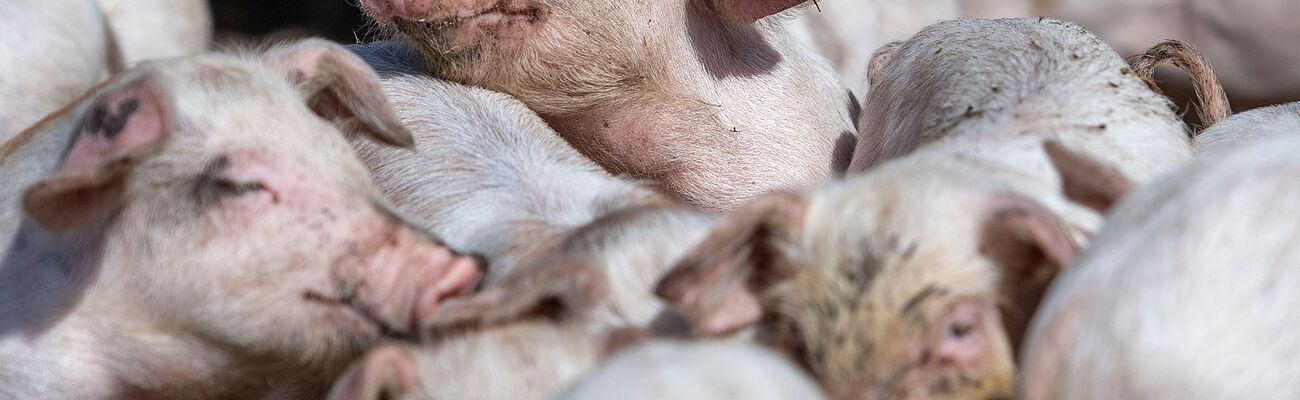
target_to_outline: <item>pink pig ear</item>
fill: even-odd
[[[1079,249],[1072,236],[1065,221],[1050,210],[1030,199],[1016,194],[999,194],[993,196],[984,225],[980,251],[998,266],[1002,274],[1001,288],[1003,293],[1009,300],[1010,309],[1004,320],[1011,343],[1019,343],[1030,318],[1056,276],[1074,260]]]
[[[418,382],[416,362],[408,349],[397,345],[390,344],[379,347],[373,350],[361,361],[354,366],[338,381],[328,396],[328,400],[377,400],[401,398],[415,389]]]
[[[725,16],[735,21],[746,23],[753,23],[764,18],[781,12],[804,3],[807,0],[716,0],[720,10]]]
[[[444,332],[467,327],[494,326],[527,318],[540,317],[556,320],[577,317],[605,298],[607,291],[605,274],[578,260],[566,258],[560,258],[518,270],[510,275],[470,296],[446,300],[433,309],[427,311],[421,310],[418,321],[424,333],[436,336]]]
[[[791,192],[774,192],[756,200],[735,211],[693,250],[684,257],[657,285],[656,294],[685,316],[691,334],[708,337],[724,336],[758,323],[765,311],[759,297],[768,289],[796,277],[800,269],[784,256],[780,249],[799,234],[807,204],[799,194]]]
[[[146,77],[101,95],[85,116],[80,129],[56,170],[48,177],[29,188],[23,196],[24,209],[42,227],[57,232],[81,227],[117,207],[127,175],[136,164],[161,149],[169,130],[168,108],[161,95]]]
[[[320,39],[309,39],[289,46],[274,48],[265,53],[263,58],[267,65],[297,84],[306,97],[309,107],[323,118],[331,120],[349,135],[363,134],[383,143],[403,147],[414,147],[414,141],[409,131],[401,124],[400,119],[385,97],[378,75],[359,57],[340,45]]]

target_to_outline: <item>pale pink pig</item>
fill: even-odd
[[[321,40],[273,48],[259,55],[206,55],[191,59],[146,63],[117,77],[62,115],[0,148],[0,169],[43,173],[24,189],[11,205],[22,204],[21,222],[0,262],[0,388],[0,398],[93,399],[140,398],[317,398],[350,362],[382,337],[414,337],[422,310],[436,309],[440,300],[474,286],[480,267],[394,214],[348,146],[345,135],[362,135],[393,145],[410,145],[411,139],[380,94],[377,77],[349,51]]]

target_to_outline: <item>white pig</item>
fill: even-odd
[[[842,171],[851,153],[854,129],[849,110],[852,99],[824,60],[790,39],[772,15],[799,4],[802,0],[659,0],[640,2],[572,0],[451,1],[441,0],[363,0],[363,9],[380,24],[395,28],[424,55],[427,69],[438,77],[510,94],[538,113],[573,146],[611,172],[655,181],[672,197],[710,210],[726,210],[773,189],[819,183]]]
[[[619,353],[554,400],[602,400],[606,399],[637,400],[673,399],[678,400],[709,400],[732,399],[772,400],[796,399],[816,400],[825,398],[805,373],[776,354],[749,344],[718,342],[673,342],[665,341],[643,344]]]
[[[1300,315],[1295,308],[1300,302],[1300,225],[1296,222],[1300,212],[1300,136],[1286,135],[1210,155],[1160,181],[1146,185],[1120,203],[1087,252],[1053,286],[1033,324],[1023,355],[1025,371],[1020,387],[1023,399],[1190,399],[1300,398],[1300,343],[1294,335],[1300,328]]]
[[[92,0],[6,0],[0,7],[0,25],[4,25],[4,35],[0,36],[0,69],[6,71],[4,79],[0,79],[0,142],[6,140],[84,93],[121,66],[115,42],[103,15]]]
[[[46,171],[21,191],[21,223],[0,262],[0,398],[85,399],[158,398],[193,399],[242,398],[317,398],[350,362],[383,336],[414,336],[422,310],[436,309],[442,299],[474,286],[480,273],[475,260],[458,255],[393,214],[342,135],[365,135],[389,144],[410,145],[411,139],[380,94],[377,76],[359,59],[339,46],[322,41],[308,41],[268,50],[261,55],[207,55],[191,59],[146,63],[117,77],[60,116],[0,151],[0,170]]]
[[[777,193],[760,199],[729,216],[659,284],[658,292],[684,316],[693,335],[719,337],[752,327],[758,340],[799,360],[835,399],[953,399],[1009,397],[1014,391],[1013,350],[1041,295],[1058,270],[1068,264],[1080,245],[1080,232],[1095,226],[1094,214],[1057,194],[1058,186],[1023,178],[1025,173],[999,165],[999,157],[933,148],[884,165],[874,171],[806,193]],[[1115,198],[1093,189],[1089,180],[1069,183],[1081,203],[1085,197],[1102,206]],[[1041,139],[1024,138],[1024,146],[1040,146]],[[1061,162],[1071,166],[1078,158],[1064,156]]]
[[[197,54],[207,49],[213,37],[213,23],[208,0],[96,0],[103,11],[117,39],[125,63],[134,63],[144,60],[176,57]]]
[[[358,140],[353,143],[383,192],[399,209],[457,249],[482,255],[489,261],[488,284],[531,264],[582,264],[605,273],[616,290],[596,311],[609,325],[645,325],[657,315],[663,304],[653,296],[652,287],[670,266],[708,233],[715,218],[668,202],[643,182],[611,175],[571,147],[537,115],[507,95],[423,76],[419,56],[400,43],[387,42],[351,47],[381,72],[385,93],[404,124],[412,130],[417,150],[413,152]]]
[[[1259,141],[1271,137],[1289,135],[1300,133],[1300,102],[1250,110],[1224,119],[1197,135],[1195,139],[1195,151],[1198,156],[1213,154]]]

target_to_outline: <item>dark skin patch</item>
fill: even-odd
[[[115,111],[109,111],[109,104],[101,103],[95,106],[84,123],[83,128],[83,132],[105,136],[110,139],[116,137],[125,128],[131,117],[139,108],[139,100],[135,98],[131,98],[119,104]]]

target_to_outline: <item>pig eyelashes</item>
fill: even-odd
[[[236,197],[264,191],[268,189],[263,183],[254,181],[238,181],[224,176],[224,171],[229,167],[229,159],[225,156],[221,156],[208,164],[204,169],[195,179],[194,188],[192,192],[192,196],[197,204],[202,208],[226,198]]]

